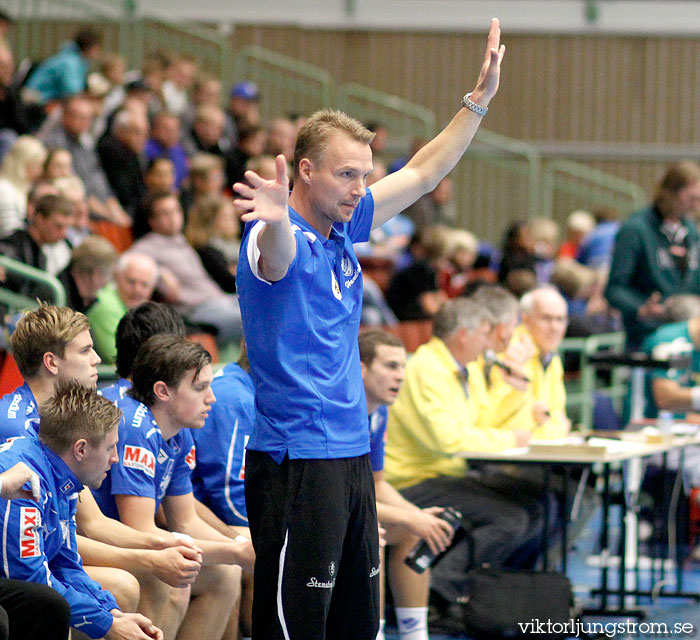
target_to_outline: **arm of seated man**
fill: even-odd
[[[432,552],[436,554],[445,550],[451,542],[453,531],[450,524],[437,516],[443,511],[443,507],[432,507],[421,509],[407,500],[383,478],[383,471],[374,471],[374,477],[378,519],[382,524],[399,526],[408,530],[413,534],[426,541]]]
[[[254,553],[250,542],[238,542],[226,537],[200,519],[195,510],[193,495],[190,493],[177,496],[165,496],[162,503],[168,524],[171,530],[186,534],[194,538],[195,543],[202,551],[202,566],[217,564],[238,564],[246,571],[252,572],[254,561]],[[153,498],[129,495],[116,495],[115,498],[121,520],[126,524],[144,531],[155,532],[157,528],[154,520],[155,502]]]

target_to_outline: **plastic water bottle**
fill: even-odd
[[[672,412],[667,410],[662,410],[658,412],[656,425],[660,433],[670,434],[672,431],[673,422],[674,420]]]

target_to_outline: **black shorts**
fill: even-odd
[[[266,452],[248,451],[246,455],[245,493],[250,530],[256,554],[253,612],[253,640],[375,640],[379,623],[379,567],[378,536],[374,482],[368,455],[328,460],[286,458],[279,466]]]

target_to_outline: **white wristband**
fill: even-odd
[[[700,386],[695,386],[691,388],[691,406],[694,412],[700,412]]]
[[[193,538],[189,535],[184,533],[178,532],[172,532],[172,535],[177,539],[192,543],[193,542]]]

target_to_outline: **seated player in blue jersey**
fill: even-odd
[[[201,428],[215,399],[211,390],[212,372],[210,355],[203,347],[178,336],[159,335],[149,338],[140,348],[133,365],[132,378],[133,385],[126,396],[116,402],[124,414],[124,422],[120,427],[119,449],[120,459],[95,495],[103,512],[145,532],[159,532],[154,517],[161,503],[169,530],[193,537],[203,553],[203,568],[192,588],[193,597],[178,634],[178,639],[217,639],[225,636],[234,638],[238,631],[237,600],[240,594],[240,568],[252,573],[254,554],[250,542],[230,539],[215,530],[197,515],[190,477],[195,461],[195,451],[190,430]]]
[[[203,428],[192,432],[196,448],[196,466],[191,475],[194,494],[198,502],[197,511],[203,519],[222,533],[233,538],[240,536],[250,537],[244,491],[245,463],[245,447],[250,436],[255,417],[255,404],[253,383],[250,377],[245,341],[241,340],[241,355],[236,363],[230,363],[213,377],[212,389],[218,401],[213,405]],[[250,636],[253,595],[252,574],[243,573],[240,615],[240,627],[244,637]],[[211,515],[205,512],[204,506],[211,510]]]
[[[139,349],[144,342],[153,335],[165,334],[185,336],[185,325],[181,315],[170,305],[148,301],[132,308],[121,319],[116,330],[116,370],[121,379],[100,391],[105,397],[116,402],[119,398],[124,398],[132,385],[131,380],[134,360]],[[246,523],[245,531],[238,527],[234,529],[229,527],[226,519],[221,519],[220,514],[211,512],[211,502],[206,506],[200,501],[201,491],[201,481],[198,489],[193,477],[194,494],[197,498],[195,505],[197,513],[209,524],[225,535],[235,538],[241,535],[249,536]],[[250,618],[252,607],[252,575],[243,572],[241,587],[240,625],[244,637],[250,634]],[[210,466],[206,476],[209,482],[212,478],[211,465],[219,452],[218,448],[208,443],[204,450],[204,461],[198,458],[195,473],[202,464]],[[241,480],[239,504],[244,500]],[[165,633],[170,629],[167,623],[163,623]],[[223,457],[224,470],[226,463]],[[241,508],[245,511],[244,503]],[[239,433],[244,434],[240,428]]]
[[[87,572],[106,589],[113,593],[123,610],[137,610],[164,627],[168,638],[171,624],[177,630],[177,623],[184,615],[189,599],[188,585],[196,578],[200,565],[199,550],[188,542],[178,540],[166,532],[155,535],[146,535],[102,514],[88,489],[82,492],[77,508],[78,546]],[[39,417],[37,405],[53,396],[56,383],[71,378],[89,387],[95,387],[99,360],[93,349],[87,319],[83,314],[64,307],[45,305],[25,314],[19,321],[11,339],[13,354],[26,383],[0,400],[0,433],[3,440],[31,433],[35,435]],[[172,587],[178,587],[174,595]]]
[[[116,352],[116,369],[119,379],[111,385],[100,389],[100,393],[114,402],[126,396],[126,392],[131,388],[131,379],[133,363],[139,348],[151,336],[160,334],[185,335],[185,325],[181,315],[171,306],[166,304],[148,301],[131,308],[123,316],[118,323],[115,336]]]
[[[66,600],[54,589],[47,585],[18,580],[3,578],[0,581],[0,640],[10,640],[10,626],[14,637],[24,640],[67,640],[70,632],[70,608]],[[34,495],[29,487],[33,483],[38,483],[38,475],[21,461],[0,474],[0,496],[6,500],[32,500],[37,503],[41,494]]]
[[[367,404],[370,434],[370,456],[375,483],[378,520],[385,529],[387,563],[381,565],[387,567],[401,640],[428,640],[427,620],[430,570],[419,574],[407,566],[404,561],[410,550],[423,538],[434,553],[441,552],[448,546],[452,536],[452,525],[436,516],[444,509],[439,507],[419,508],[407,500],[383,478],[384,456],[384,441],[386,434],[387,406],[394,402],[404,378],[406,353],[402,343],[397,337],[382,331],[375,330],[361,333],[358,339],[362,374]],[[381,598],[379,639],[383,639],[384,602]],[[382,577],[382,597],[384,581]]]
[[[121,612],[113,596],[86,574],[77,550],[75,515],[78,496],[84,485],[95,488],[99,487],[111,465],[117,460],[118,426],[122,413],[111,403],[80,383],[68,381],[59,383],[54,395],[41,405],[41,419],[38,437],[21,437],[3,445],[0,457],[0,472],[9,469],[19,462],[23,462],[39,476],[39,501],[35,502],[28,498],[11,500],[0,499],[3,545],[3,569],[5,577],[46,584],[57,590],[69,602],[71,613],[71,626],[92,638],[106,638],[110,640],[162,639],[162,632],[147,618],[139,614]]]

